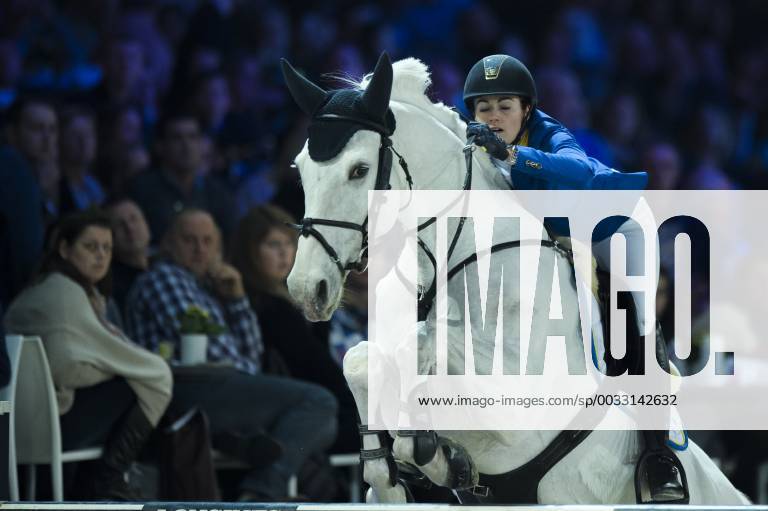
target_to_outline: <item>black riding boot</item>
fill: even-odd
[[[638,503],[644,504],[661,503],[687,504],[689,500],[686,481],[685,473],[680,462],[669,447],[665,445],[668,431],[649,430],[651,431],[642,431],[645,447],[636,467],[635,482]]]
[[[131,465],[137,458],[146,441],[154,429],[137,403],[125,415],[117,425],[105,444],[103,456],[92,470],[88,481],[89,495],[92,500],[138,500],[140,496],[133,492],[128,483],[127,472]]]
[[[645,447],[636,467],[635,482],[637,501],[642,504],[661,503],[688,504],[689,496],[685,472],[678,458],[667,444],[668,431],[647,430],[642,431]],[[661,367],[669,371],[669,362],[666,345],[660,325],[656,326],[656,358]]]

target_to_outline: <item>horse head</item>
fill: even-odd
[[[308,141],[295,159],[305,191],[305,217],[299,227],[301,236],[294,266],[288,278],[289,291],[302,308],[308,319],[317,321],[329,319],[341,300],[344,279],[351,269],[362,270],[367,242],[367,190],[389,187],[389,172],[391,167],[390,138],[395,129],[395,118],[389,107],[393,76],[392,63],[385,52],[380,58],[366,87],[326,91],[301,75],[286,61],[282,61],[284,78],[292,96],[301,109],[311,118]]]

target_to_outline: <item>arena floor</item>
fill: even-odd
[[[275,510],[298,511],[443,511],[452,508],[464,511],[481,510],[506,511],[631,511],[694,510],[710,511],[731,510],[768,511],[768,506],[763,505],[757,506],[653,506],[627,505],[613,506],[597,505],[529,506],[463,506],[443,504],[407,504],[403,505],[381,504],[351,504],[347,503],[327,504],[275,503],[261,504],[257,503],[193,502],[176,503],[172,502],[124,503],[117,504],[109,503],[20,503],[6,502],[0,504],[0,510],[57,511],[268,511]]]

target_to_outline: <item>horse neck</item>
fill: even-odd
[[[393,137],[395,150],[402,154],[411,172],[416,190],[462,190],[464,183],[467,169],[463,150],[466,138],[457,134],[454,127],[447,126],[421,107],[406,103],[392,102],[392,108],[397,118],[397,128]],[[475,154],[473,158],[473,172],[471,188],[480,190],[503,189],[506,185],[487,157]],[[398,188],[407,189],[401,172],[402,183]]]
[[[415,190],[461,190],[464,186],[467,170],[467,164],[463,150],[466,142],[465,137],[457,135],[464,129],[464,125],[448,126],[427,110],[433,105],[417,105],[392,100],[391,106],[396,118],[397,128],[393,137],[394,149],[403,155],[413,179]],[[508,187],[506,183],[485,154],[474,152],[472,159],[472,174],[471,189],[482,190],[504,189]],[[402,168],[399,172],[393,168],[391,180],[394,188],[407,189]],[[423,240],[430,251],[434,253],[433,241],[434,224],[422,233]],[[429,286],[434,275],[422,275],[419,280],[421,284]],[[456,255],[465,252],[461,245]]]

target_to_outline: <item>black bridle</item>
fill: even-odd
[[[299,235],[306,237],[312,236],[321,244],[342,275],[347,271],[353,270],[361,272],[365,270],[368,264],[364,263],[368,247],[368,233],[367,229],[368,215],[361,224],[339,220],[304,217],[299,224],[288,224],[299,231]],[[384,125],[368,119],[334,114],[324,114],[313,118],[314,121],[346,122],[360,125],[361,127],[380,133],[381,141],[379,149],[377,174],[374,190],[387,190],[391,189],[392,154],[397,155],[399,164],[403,171],[410,190],[413,190],[413,181],[406,161],[393,147],[391,137],[393,131]],[[323,225],[357,231],[361,233],[361,245],[357,260],[342,263],[336,251],[319,231],[315,229],[314,225]]]
[[[361,224],[339,220],[304,217],[299,224],[288,224],[299,231],[299,235],[306,237],[312,236],[317,239],[343,276],[346,271],[354,270],[360,272],[365,271],[367,265],[364,261],[368,248],[368,233],[367,229],[368,215]],[[324,114],[314,118],[319,121],[346,122],[356,124],[380,134],[381,140],[379,149],[377,174],[374,190],[391,190],[392,153],[398,156],[398,162],[405,175],[409,190],[413,190],[413,181],[406,161],[393,147],[391,137],[393,131],[382,124],[366,119],[334,114]],[[336,251],[321,233],[313,226],[322,225],[357,231],[361,233],[361,245],[357,260],[342,263]],[[425,289],[420,286],[416,290],[418,301],[417,321],[425,321],[435,301],[437,289],[437,262],[435,256],[424,242],[418,237],[418,245],[424,252],[433,267],[434,277],[429,288]],[[471,190],[472,172],[472,154],[474,137],[470,137],[464,147],[466,173],[462,188],[463,191]],[[446,260],[450,260],[462,232],[466,217],[462,215],[449,247]],[[476,261],[479,254],[471,254],[448,271],[448,280],[466,266]],[[520,247],[523,243],[522,239],[498,244],[490,248],[491,253],[511,248]],[[569,255],[571,254],[555,241],[545,240],[537,240],[537,244],[557,250]],[[418,226],[417,233],[436,223],[437,217],[432,217]]]

